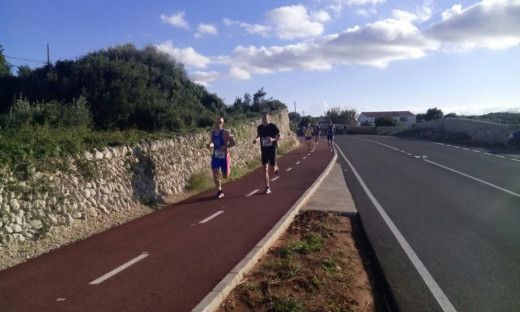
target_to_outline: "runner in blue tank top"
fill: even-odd
[[[221,116],[216,121],[214,130],[210,134],[210,140],[207,144],[207,148],[213,148],[211,166],[213,173],[214,183],[218,190],[216,197],[220,198],[224,197],[224,193],[222,190],[222,185],[220,177],[220,171],[221,169],[223,178],[227,179],[230,173],[230,158],[228,149],[236,145],[234,138],[230,135],[229,131],[223,129],[224,120]]]
[[[333,144],[334,134],[335,128],[332,122],[331,120],[327,128],[327,139],[330,150],[333,151]]]

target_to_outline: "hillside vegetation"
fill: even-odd
[[[132,43],[90,53],[76,60],[63,60],[34,69],[24,66],[19,67],[17,77],[5,71],[0,76],[0,167],[7,164],[17,171],[26,174],[36,168],[44,167],[47,159],[54,157],[63,158],[68,155],[76,155],[84,150],[108,146],[131,145],[144,141],[170,137],[185,133],[205,131],[212,127],[217,116],[223,116],[228,126],[259,116],[259,112],[287,108],[281,101],[266,98],[266,93],[262,88],[252,96],[245,92],[243,98],[236,98],[233,105],[227,105],[215,94],[211,94],[202,86],[189,79],[182,63],[150,46],[139,51]]]

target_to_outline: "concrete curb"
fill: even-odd
[[[337,152],[335,152],[333,157],[325,170],[319,177],[290,209],[267,234],[248,254],[244,259],[240,261],[224,279],[219,282],[215,287],[191,312],[213,312],[217,310],[220,305],[234,288],[239,284],[245,274],[250,271],[259,260],[271,247],[274,243],[286,230],[290,225],[297,214],[307,201],[315,192],[331,170],[337,158]]]

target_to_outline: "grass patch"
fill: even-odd
[[[209,189],[213,187],[214,187],[213,177],[212,177],[211,173],[207,172],[202,172],[194,174],[193,174],[190,178],[186,187],[187,190],[191,192],[198,193]]]
[[[361,273],[364,269],[363,264],[352,248],[354,244],[350,232],[350,223],[345,221],[348,217],[324,212],[305,211],[297,215],[285,234],[277,243],[277,247],[273,247],[245,277],[246,283],[234,289],[217,311],[221,312],[248,311],[270,312],[277,311],[294,311],[317,312],[329,311],[340,312],[375,312],[370,283],[367,277]],[[352,254],[352,258],[345,255]]]
[[[321,251],[324,247],[324,239],[320,234],[314,233],[310,233],[306,235],[302,241],[291,241],[288,246],[280,248],[279,252],[279,256],[283,258],[289,257],[291,255],[295,253],[302,254],[307,254],[313,252],[317,252]]]
[[[303,311],[303,306],[300,302],[293,298],[288,297],[285,297],[281,298],[275,298],[272,302],[268,304],[270,311],[277,312],[299,312]]]

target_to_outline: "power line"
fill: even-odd
[[[35,63],[46,64],[48,63],[45,61],[40,60],[28,59],[17,57],[5,55],[3,56],[7,59],[10,59],[22,61]]]

